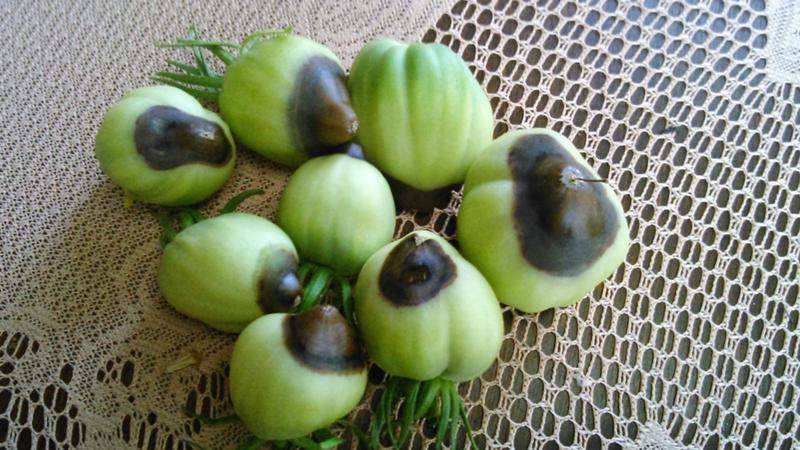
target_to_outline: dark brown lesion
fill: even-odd
[[[303,288],[297,276],[298,260],[296,256],[285,250],[279,250],[274,252],[266,262],[259,279],[259,305],[264,313],[279,312],[288,312],[297,305],[303,292]]]
[[[572,276],[580,274],[599,258],[614,241],[619,225],[618,215],[604,188],[586,168],[580,163],[552,136],[545,134],[520,136],[509,151],[508,162],[512,175],[514,199],[513,207],[514,225],[523,256],[532,266],[558,276]]]
[[[425,240],[416,235],[409,235],[393,248],[386,258],[381,268],[378,280],[381,294],[392,303],[398,306],[415,306],[428,302],[437,296],[441,290],[450,285],[455,279],[457,275],[456,265],[437,242],[431,239]]]
[[[302,313],[288,316],[284,319],[283,329],[285,345],[298,362],[312,370],[320,372],[359,372],[365,368],[366,360],[356,333],[337,309],[329,305],[321,305]]]
[[[224,166],[233,155],[231,144],[222,127],[217,123],[185,112],[170,106],[153,106],[141,114],[137,119],[134,131],[134,139],[137,150],[151,168],[158,170],[167,170],[191,163],[199,163],[215,166]]]
[[[296,86],[290,105],[290,116],[295,132],[296,143],[309,157],[346,151],[349,143],[354,137],[358,128],[358,122],[350,101],[345,73],[337,62],[324,56],[313,56],[301,67]]]
[[[441,188],[430,190],[421,190],[394,178],[390,176],[385,175],[393,194],[394,200],[398,211],[407,210],[413,210],[421,212],[429,212],[436,208],[443,209],[448,206],[452,198],[453,191],[457,191],[461,188],[461,184],[453,184]]]

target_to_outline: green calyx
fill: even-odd
[[[225,66],[232,64],[240,54],[248,50],[255,42],[276,37],[290,35],[294,32],[291,26],[280,30],[267,30],[254,33],[249,36],[240,44],[224,41],[213,41],[201,39],[195,27],[191,26],[187,38],[180,38],[171,43],[159,43],[157,47],[166,48],[183,48],[190,49],[194,58],[194,64],[188,64],[169,59],[164,60],[176,71],[159,71],[151,78],[155,81],[178,88],[199,99],[217,101],[223,81],[223,75],[217,72],[210,66],[206,51]]]
[[[369,449],[377,449],[382,447],[381,440],[387,438],[394,449],[402,449],[411,434],[412,426],[423,419],[432,422],[436,429],[436,449],[440,449],[449,435],[449,445],[452,449],[456,444],[458,427],[463,426],[472,449],[480,448],[474,439],[467,415],[456,386],[453,382],[439,378],[426,381],[419,381],[406,378],[390,376],[377,401],[378,406],[369,431]]]

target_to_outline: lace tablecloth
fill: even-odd
[[[490,448],[704,448],[798,448],[800,444],[800,362],[798,286],[800,251],[800,174],[797,22],[800,11],[787,2],[668,1],[474,1],[353,2],[311,1],[114,2],[41,0],[0,2],[0,81],[0,169],[0,448],[188,448],[187,439],[212,448],[231,448],[247,436],[242,425],[204,426],[180,413],[183,406],[213,416],[230,414],[226,363],[235,337],[214,331],[171,310],[158,293],[159,228],[144,206],[123,207],[122,192],[103,176],[93,156],[93,141],[105,110],[127,90],[147,84],[168,53],[153,44],[183,35],[192,23],[206,36],[238,41],[254,30],[289,26],[333,48],[347,65],[366,41],[377,36],[442,42],[463,56],[490,97],[497,120],[496,133],[529,126],[549,127],[567,135],[621,196],[629,220],[632,245],[624,267],[575,306],[527,316],[505,309],[508,333],[497,363],[479,379],[460,386],[479,442]],[[287,172],[244,150],[232,181],[204,209],[216,210],[224,200],[247,187],[263,187],[268,194],[245,204],[245,209],[272,218]],[[398,234],[422,226],[453,237],[458,193],[448,208],[426,215],[402,214]],[[201,363],[171,374],[166,370],[177,358],[193,353]],[[422,429],[411,442],[416,449],[430,444],[431,430]],[[362,426],[369,417],[366,401],[352,416]]]

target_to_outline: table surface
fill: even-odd
[[[326,1],[280,2],[120,2],[39,0],[0,3],[0,73],[4,94],[0,98],[0,244],[0,448],[189,448],[188,440],[213,448],[230,448],[248,436],[242,425],[206,426],[181,414],[183,406],[213,416],[228,415],[227,363],[234,337],[216,332],[171,310],[158,293],[159,228],[144,206],[123,207],[122,192],[104,177],[93,157],[94,137],[105,110],[127,90],[150,84],[149,75],[164,68],[164,56],[186,57],[156,48],[155,43],[183,35],[192,23],[207,37],[239,41],[251,31],[293,25],[297,31],[330,46],[348,66],[362,44],[377,36],[445,43],[464,58],[488,94],[497,119],[496,134],[522,127],[549,127],[568,136],[621,197],[630,226],[631,247],[624,267],[574,306],[527,315],[505,308],[507,333],[499,359],[483,376],[460,387],[479,441],[489,448],[797,448],[800,444],[800,362],[798,284],[800,245],[800,157],[797,128],[800,123],[800,86],[777,69],[769,47],[780,43],[768,27],[779,22],[761,1],[536,1],[380,2],[369,6]],[[202,208],[214,212],[225,199],[245,188],[260,187],[268,193],[243,209],[271,218],[288,172],[244,150],[231,182]],[[398,220],[398,236],[414,228],[430,228],[452,239],[460,196],[456,191],[449,206],[432,214],[403,213]],[[187,353],[198,357],[200,363],[171,374],[164,370]],[[415,449],[430,444],[430,430],[422,429],[411,442]],[[368,422],[369,410],[364,404],[351,416],[359,425]]]

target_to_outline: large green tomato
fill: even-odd
[[[123,188],[130,199],[148,203],[170,206],[188,205],[204,200],[217,191],[231,175],[235,160],[235,145],[227,126],[216,114],[203,108],[199,102],[179,89],[165,86],[139,88],[128,93],[107,112],[96,139],[95,154],[103,171],[117,184]]]
[[[358,126],[358,122],[350,104],[345,73],[338,58],[326,47],[301,36],[281,35],[258,42],[245,50],[226,70],[219,98],[221,113],[237,138],[246,146],[274,161],[292,167],[298,166],[311,156],[338,151],[352,139]]]
[[[244,213],[229,213],[196,223],[180,232],[164,249],[159,271],[159,286],[166,300],[176,309],[187,316],[200,320],[213,327],[226,332],[239,332],[249,323],[267,312],[287,311],[295,304],[303,290],[296,275],[298,256],[290,238],[279,228],[267,219]]]
[[[230,378],[230,392],[235,411],[253,434],[264,440],[282,440],[300,437],[327,426],[344,416],[356,406],[364,394],[367,382],[367,367],[355,332],[334,307],[325,304],[298,315],[268,314],[251,323],[237,339],[231,359]]]
[[[474,378],[487,369],[494,360],[499,350],[504,332],[500,306],[490,286],[479,272],[442,238],[428,231],[416,231],[376,252],[363,267],[355,288],[355,309],[357,322],[370,357],[384,370],[390,374],[422,381],[438,378],[458,382]]]
[[[441,191],[445,191],[448,198],[453,185],[463,182],[468,168],[482,150],[491,142],[494,122],[490,104],[480,86],[459,56],[443,45],[416,43],[409,45],[386,39],[380,39],[370,43],[361,50],[353,64],[348,82],[353,104],[360,124],[356,139],[363,147],[366,158],[394,180],[397,190],[410,194],[408,202],[398,196],[398,202],[403,206],[422,208],[428,207],[425,200],[426,194],[434,197]]]
[[[280,201],[277,223],[292,239],[302,257],[332,268],[342,275],[354,275],[375,251],[391,241],[395,225],[395,209],[390,188],[381,173],[369,163],[344,154],[338,154],[311,159],[302,165],[290,178]]]
[[[472,166],[465,183],[463,200],[457,220],[458,237],[463,253],[487,278],[501,302],[528,312],[538,312],[552,307],[571,305],[615,271],[624,260],[629,246],[628,227],[619,198],[586,162],[567,138],[555,132],[543,129],[513,131],[497,139]]]

